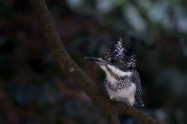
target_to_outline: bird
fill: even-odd
[[[127,48],[123,47],[122,42],[122,38],[119,38],[119,39],[111,44],[107,51],[106,55],[103,57],[85,57],[86,60],[89,61],[96,63],[105,73],[104,85],[107,91],[108,95],[112,101],[123,102],[130,106],[132,106],[137,105],[141,107],[145,105],[144,104],[141,98],[141,82],[139,74],[135,67],[136,67],[136,62],[135,55],[131,48]]]

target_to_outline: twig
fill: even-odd
[[[97,86],[82,70],[71,58],[67,52],[56,29],[56,27],[52,19],[52,17],[46,5],[45,0],[30,0],[30,2],[39,22],[44,37],[52,53],[52,55],[57,62],[58,62],[60,70],[64,71],[73,77],[75,80],[81,87],[97,106],[106,113],[110,114],[112,113],[116,113],[120,112],[128,115],[141,122],[145,124],[161,124],[163,123],[155,120],[151,117],[136,109],[132,107],[128,107],[124,105],[120,104],[112,104],[108,97],[101,92]],[[115,123],[118,124],[119,120]],[[114,120],[116,119],[115,117]]]

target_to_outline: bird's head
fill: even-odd
[[[125,49],[122,45],[122,40],[121,38],[117,41],[116,41],[113,43],[111,45],[108,49],[107,55],[105,57],[101,58],[89,57],[85,57],[86,60],[93,62],[97,64],[107,73],[109,72],[117,75],[122,76],[126,75],[126,71],[127,72],[132,69],[136,66],[136,60],[134,59],[135,55],[129,50],[131,49]]]

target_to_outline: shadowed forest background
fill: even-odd
[[[70,55],[81,68],[102,88],[103,84],[104,73],[94,64],[88,63],[84,60],[84,56],[98,56],[102,57],[106,52],[107,47],[114,41],[123,37],[123,44],[127,46],[131,46],[135,49],[137,61],[137,69],[140,74],[143,92],[142,96],[145,104],[144,112],[149,114],[158,120],[165,121],[172,124],[187,124],[187,41],[187,0],[126,0],[46,0],[48,6],[52,14],[63,42]],[[82,124],[107,124],[106,118],[102,112],[96,107],[90,99],[71,77],[65,73],[60,73],[58,69],[58,64],[53,59],[41,33],[39,25],[28,0],[2,0],[0,3],[0,124]],[[123,124],[138,124],[133,119],[123,115],[120,119]]]

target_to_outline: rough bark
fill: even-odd
[[[116,113],[123,113],[132,117],[136,120],[145,124],[161,124],[163,123],[156,120],[155,120],[151,117],[136,109],[132,107],[129,107],[123,104],[117,103],[113,104],[107,96],[101,92],[97,86],[88,76],[71,58],[65,48],[62,42],[51,15],[44,0],[30,0],[31,5],[40,25],[44,38],[50,49],[53,57],[56,61],[61,71],[63,71],[72,76],[74,79],[86,93],[99,108],[103,111],[109,115],[117,116]],[[113,117],[111,121],[115,124],[119,124],[119,120],[115,117]]]

